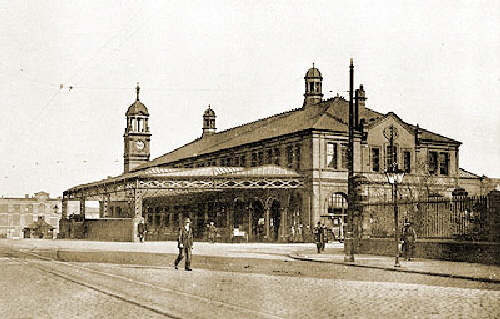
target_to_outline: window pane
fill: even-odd
[[[338,167],[338,148],[337,143],[327,143],[327,167],[337,169]]]
[[[437,152],[429,152],[428,160],[429,172],[430,175],[437,175],[437,165],[438,167],[437,158]]]
[[[411,164],[411,153],[409,151],[405,151],[403,154],[404,156],[404,160],[403,158],[404,164],[404,172],[408,173],[410,172]]]
[[[347,144],[342,144],[342,168],[344,169],[348,169],[348,149]]]
[[[372,168],[373,172],[379,172],[380,170],[380,149],[378,148],[372,148]]]
[[[448,175],[449,171],[449,154],[445,152],[443,152],[439,154],[439,166],[440,174],[443,175]]]

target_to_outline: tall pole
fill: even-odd
[[[354,172],[354,105],[353,101],[354,79],[354,71],[353,60],[351,57],[350,62],[350,69],[349,92],[349,125],[348,148],[348,208],[347,212],[348,218],[348,230],[346,235],[344,251],[344,262],[354,262],[354,256],[353,233],[354,227],[353,223],[354,219],[353,217],[354,209]]]
[[[394,267],[400,267],[399,260],[399,236],[398,213],[398,179],[395,177],[393,187],[393,198],[394,220],[394,234],[395,256],[395,262]],[[392,168],[394,175],[398,174],[397,156],[394,147],[394,128],[391,128],[391,133],[389,141],[390,143],[390,149],[392,153]]]
[[[395,244],[395,262],[394,266],[396,267],[400,267],[399,258],[399,236],[398,215],[398,183],[396,179],[393,186],[393,194],[394,216],[394,224],[395,230],[394,234]]]

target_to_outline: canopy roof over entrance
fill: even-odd
[[[67,190],[64,197],[83,197],[131,189],[168,188],[268,188],[297,188],[303,186],[303,181],[302,176],[298,173],[278,166],[270,165],[265,166],[245,168],[241,167],[217,167],[183,168],[152,167],[146,170],[128,173],[94,182],[79,185]]]

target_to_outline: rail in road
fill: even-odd
[[[169,288],[132,278],[100,270],[93,269],[84,265],[70,262],[56,260],[52,258],[41,256],[35,252],[25,249],[8,252],[9,257],[21,260],[24,265],[38,269],[48,274],[90,289],[133,305],[164,316],[168,318],[205,318],[209,317],[218,318],[285,318],[272,313],[262,311],[206,297],[201,293],[195,294]]]

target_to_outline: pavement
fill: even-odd
[[[306,261],[339,264],[351,267],[355,267],[377,269],[407,273],[413,273],[434,276],[465,279],[474,281],[483,282],[500,283],[500,265],[492,265],[476,263],[446,261],[430,259],[416,258],[406,261],[401,257],[399,259],[400,266],[395,268],[395,258],[386,256],[378,256],[367,254],[354,254],[354,262],[345,262],[343,248],[335,244],[326,244],[331,246],[325,248],[324,252],[318,253],[315,247],[296,251],[289,254],[289,257],[299,260]]]
[[[416,258],[409,261],[400,258],[400,267],[394,267],[394,257],[379,256],[364,254],[356,254],[353,262],[344,262],[343,243],[328,243],[324,252],[318,254],[314,244],[310,243],[295,244],[279,243],[219,243],[211,244],[204,242],[195,243],[194,253],[199,256],[206,256],[236,258],[290,259],[305,261],[339,264],[349,267],[355,267],[377,269],[406,273],[413,273],[434,276],[464,279],[481,282],[500,283],[500,265],[491,265],[476,263],[456,262]],[[10,240],[2,239],[0,243],[0,247],[9,247],[36,252],[49,257],[64,260],[121,263],[155,264],[164,262],[165,254],[176,254],[178,250],[175,242],[152,242],[138,243],[102,242],[67,240],[30,239]]]

